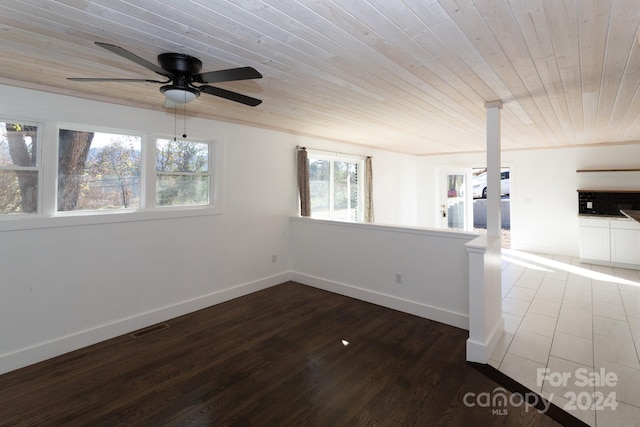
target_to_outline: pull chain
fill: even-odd
[[[177,105],[178,104],[174,103],[174,139],[173,137],[174,143],[177,139],[176,137],[177,133]]]
[[[183,133],[182,137],[185,138],[187,138],[186,129],[186,91],[185,94],[185,102],[183,105]]]

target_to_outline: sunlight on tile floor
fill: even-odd
[[[505,331],[491,357],[490,364],[593,427],[624,426],[640,426],[640,284],[640,271],[580,263],[577,258],[541,255],[502,249],[502,290]]]

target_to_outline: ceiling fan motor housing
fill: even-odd
[[[159,55],[158,56],[158,63],[163,69],[175,75],[185,74],[190,75],[200,74],[202,66],[202,62],[196,58],[185,54],[175,53],[164,53]]]
[[[160,87],[160,91],[172,100],[176,102],[188,102],[194,99],[200,95],[200,91],[191,86],[192,76],[198,74],[202,67],[202,62],[196,58],[185,54],[175,53],[163,53],[158,56],[158,63],[163,69],[172,74],[172,84]]]

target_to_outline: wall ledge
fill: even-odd
[[[426,235],[453,238],[457,238],[465,240],[478,236],[477,233],[430,228],[376,223],[368,223],[349,221],[327,220],[296,216],[290,216],[291,221],[300,222],[315,223],[331,225],[341,227],[345,227],[367,229],[371,229],[381,231],[385,231]]]

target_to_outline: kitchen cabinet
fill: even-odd
[[[640,224],[634,221],[624,220],[610,220],[610,229],[611,261],[615,263],[634,264],[640,265]]]
[[[609,219],[584,218],[580,218],[580,259],[584,261],[610,261],[611,254],[610,241],[610,236]]]
[[[640,224],[632,220],[588,217],[579,219],[580,229],[580,241],[579,248],[581,261],[583,262],[628,268],[640,269]]]

